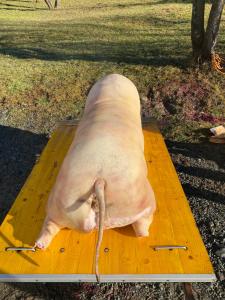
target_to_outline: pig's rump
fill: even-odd
[[[75,144],[71,148],[64,162],[57,180],[63,182],[61,187],[56,187],[56,192],[53,191],[52,200],[57,202],[59,210],[58,215],[51,208],[54,204],[49,201],[49,205],[48,214],[56,223],[62,227],[76,228],[85,231],[95,229],[98,222],[98,203],[95,198],[94,191],[94,183],[97,178],[102,178],[106,181],[105,192],[105,205],[106,209],[103,227],[110,228],[124,226],[134,222],[145,213],[153,212],[155,206],[151,202],[153,193],[146,177],[146,165],[143,153],[140,137],[136,137],[129,138],[128,129],[118,136],[115,131],[118,130],[118,123],[114,131],[112,124],[110,129],[106,130],[104,129],[108,124],[95,124],[93,120],[90,120],[90,128],[86,125],[84,130],[79,131],[75,139]],[[85,206],[81,212],[82,217],[78,224],[76,223],[78,206],[76,203],[80,203],[80,209],[86,200]],[[59,200],[57,195],[60,195]],[[83,139],[86,140],[84,144]],[[94,132],[95,136],[91,133]]]

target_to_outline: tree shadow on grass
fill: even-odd
[[[159,1],[139,2],[138,1],[134,3],[122,3],[124,2],[118,3],[96,3],[96,5],[93,5],[88,7],[89,9],[93,9],[98,8],[96,9],[114,8],[119,8],[124,9],[142,6],[148,7],[147,6],[161,5],[171,3],[177,4],[176,3],[184,4],[188,4],[192,3],[192,0],[159,0]]]
[[[147,14],[143,12],[139,14],[127,15],[125,9],[123,9],[124,13],[119,14],[115,11],[109,15],[105,14],[99,18],[94,15],[90,18],[81,17],[77,21],[75,18],[68,21],[61,21],[58,23],[54,21],[47,22],[40,16],[41,22],[31,21],[20,22],[16,21],[12,23],[2,22],[0,49],[0,54],[7,55],[21,59],[39,59],[49,61],[80,60],[94,62],[107,62],[143,65],[162,66],[172,65],[184,68],[189,65],[191,57],[190,28],[190,19],[185,17],[164,17],[159,15]],[[168,1],[160,1],[130,3],[124,4],[125,8],[128,6],[149,5],[172,3],[189,3],[192,1]],[[88,10],[98,11],[102,7],[108,7],[116,5],[123,6],[123,4],[99,3],[95,7],[88,3],[84,8]],[[25,9],[16,2],[14,4],[7,4],[14,9]],[[218,45],[219,50],[224,48],[225,40],[220,38]]]
[[[79,60],[98,62],[108,62],[132,64],[140,64],[157,66],[176,65],[174,66],[186,67],[188,63],[187,52],[190,51],[189,39],[186,38],[187,33],[185,29],[187,25],[187,21],[183,19],[182,24],[173,20],[165,20],[159,17],[135,16],[130,17],[130,22],[137,22],[137,29],[132,29],[127,25],[123,25],[123,18],[118,16],[111,16],[109,21],[113,24],[108,24],[108,20],[103,18],[101,23],[98,19],[85,23],[54,23],[27,24],[27,26],[19,23],[14,26],[7,23],[3,24],[2,37],[0,43],[0,54],[5,55],[9,55],[21,59],[38,59],[50,61]],[[147,30],[146,26],[139,25],[140,21],[149,24],[151,30]],[[176,34],[174,34],[174,25],[176,28]],[[4,28],[8,28],[7,32]]]
[[[142,54],[135,53],[134,49],[131,49],[133,45],[123,44],[119,45],[114,43],[111,44],[107,43],[100,43],[100,41],[96,47],[96,42],[90,42],[88,43],[82,43],[82,48],[86,48],[87,51],[92,45],[94,49],[93,53],[83,52],[78,50],[76,54],[70,54],[62,53],[59,51],[51,51],[51,49],[32,48],[32,49],[11,48],[6,47],[1,50],[2,54],[13,56],[22,59],[39,59],[49,61],[79,60],[94,62],[111,62],[121,64],[130,64],[160,66],[165,66],[170,65],[182,67],[186,67],[188,63],[189,59],[183,59],[183,57],[172,57],[165,55],[157,55],[159,48],[154,49],[150,52],[143,50]],[[79,47],[78,43],[75,44]]]
[[[191,0],[160,0],[154,3],[157,4],[165,4],[172,3],[177,4],[175,3],[186,4],[191,3],[192,5],[193,1]]]
[[[18,0],[17,2],[16,0],[17,4],[13,4],[1,1],[0,4],[0,11],[2,10],[19,11],[28,11],[43,10],[43,8],[34,7],[34,2],[26,1],[20,1],[20,2],[29,4],[31,3],[31,6],[24,5],[19,4],[18,6]],[[13,0],[9,1],[12,2],[13,2]]]
[[[0,225],[3,220],[7,212],[10,208],[16,197],[26,180],[32,169],[36,161],[37,157],[41,152],[48,140],[45,135],[40,135],[27,131],[9,127],[4,126],[0,126],[0,192]]]
[[[7,55],[23,59],[38,59],[50,61],[79,60],[98,62],[107,62],[159,66],[174,65],[172,66],[186,67],[190,60],[191,51],[190,36],[190,20],[186,18],[163,17],[159,15],[148,14],[142,13],[129,15],[123,8],[123,12],[118,14],[117,10],[109,14],[106,13],[100,17],[94,15],[90,18],[80,17],[77,21],[75,18],[70,20],[57,23],[56,21],[29,22],[28,19],[25,23],[18,22],[8,23],[3,21],[2,38],[0,44],[0,54]],[[122,8],[123,4],[117,3],[105,3],[97,3],[95,7],[88,3],[84,7],[84,9],[97,11],[105,7],[118,6]],[[142,3],[140,1],[136,3],[130,3],[124,4],[125,6],[150,5],[167,3],[167,1],[149,2]],[[178,1],[185,4],[187,1]]]

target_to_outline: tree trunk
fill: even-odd
[[[195,61],[199,61],[201,58],[202,49],[204,41],[205,30],[204,29],[204,20],[205,4],[205,0],[193,0],[192,12],[191,29],[191,36],[192,42],[193,56]]]
[[[55,9],[60,8],[61,4],[61,0],[55,0],[55,4],[54,7],[57,8]]]
[[[52,5],[50,0],[44,0],[47,5],[49,9],[53,9]]]
[[[215,47],[216,45],[219,28],[222,13],[224,5],[224,0],[214,0],[212,4],[205,35],[204,44],[203,43],[202,55],[205,60],[210,60],[215,51]]]

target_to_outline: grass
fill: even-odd
[[[3,48],[2,53],[19,58],[32,58],[55,61],[74,60],[96,61],[103,62],[119,62],[131,64],[145,64],[164,65],[168,63],[175,63],[186,58],[185,48],[190,50],[188,29],[190,25],[190,5],[178,4],[159,4],[155,1],[139,3],[135,1],[102,1],[100,5],[97,1],[66,1],[63,4],[64,10],[51,12],[43,10],[20,12],[8,12],[9,18],[5,14],[2,21],[4,30],[8,33],[4,35]],[[174,10],[181,12],[175,16]],[[23,15],[18,19],[18,13]],[[14,22],[13,27],[9,19]],[[30,3],[31,8],[34,5]]]
[[[191,1],[135,0],[104,0],[100,1],[92,0],[63,0],[61,10],[48,11],[43,1],[13,1],[0,0],[0,6],[1,34],[0,47],[0,120],[1,124],[30,129],[37,132],[49,132],[57,120],[81,115],[83,110],[85,98],[90,87],[97,79],[108,73],[117,72],[129,77],[136,85],[142,97],[147,94],[149,85],[167,82],[184,74],[190,77],[203,79],[206,85],[212,86],[212,97],[224,98],[224,79],[217,74],[206,71],[193,72],[187,69],[191,58],[190,24],[191,14]],[[218,46],[218,50],[222,52],[225,45],[225,21],[223,16],[221,24]]]

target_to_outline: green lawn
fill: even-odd
[[[117,72],[129,77],[137,86],[142,97],[146,95],[149,86],[165,82],[174,77],[178,78],[186,72],[190,74],[186,67],[190,64],[191,54],[190,26],[191,12],[191,1],[133,0],[62,0],[62,9],[49,12],[43,1],[39,0],[37,5],[34,0],[12,1],[0,0],[0,20],[1,24],[0,55],[0,123],[8,125],[31,129],[37,132],[47,132],[51,130],[56,120],[79,116],[82,112],[86,95],[91,85],[99,78],[108,73]],[[216,74],[212,75],[200,72],[192,74],[207,83],[222,98],[225,79]],[[225,47],[225,20],[223,16],[218,45],[218,50],[222,52]]]
[[[191,8],[190,4],[176,3],[165,4],[165,1],[88,1],[63,1],[63,10],[49,12],[42,5],[38,5],[35,11],[33,2],[11,1],[6,1],[8,10],[2,9],[3,40],[2,44],[3,48],[2,53],[18,58],[32,58],[55,61],[76,60],[91,62],[105,62],[164,66],[170,64],[184,63],[190,52],[190,18]]]

